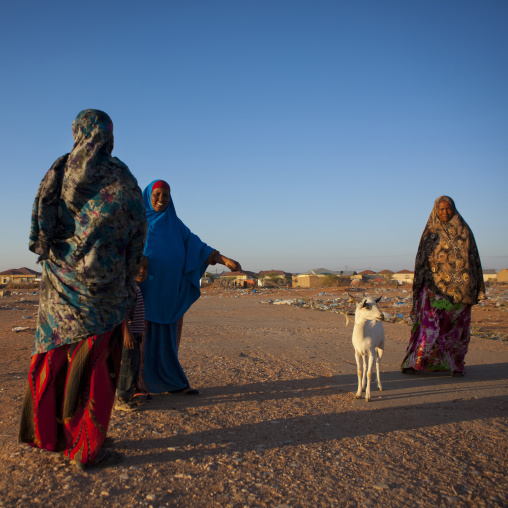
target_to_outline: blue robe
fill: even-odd
[[[177,216],[171,196],[167,208],[162,212],[156,212],[151,205],[152,186],[159,180],[154,180],[143,192],[148,228],[144,254],[149,259],[148,278],[140,284],[145,304],[145,317],[148,322],[145,337],[144,377],[150,392],[160,393],[185,389],[190,386],[178,359],[177,340],[177,322],[200,296],[200,279],[208,266],[206,262],[213,249],[193,234]]]

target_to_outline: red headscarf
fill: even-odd
[[[170,188],[169,184],[162,180],[160,180],[153,184],[152,189],[152,193],[155,189],[160,188],[164,188],[170,190]]]

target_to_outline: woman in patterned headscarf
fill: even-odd
[[[74,145],[71,153],[59,158],[44,177],[37,193],[33,208],[29,248],[38,255],[43,268],[38,321],[20,429],[20,440],[37,447],[59,452],[71,459],[80,467],[117,461],[119,457],[101,448],[106,436],[114,398],[122,345],[122,323],[135,298],[136,280],[146,232],[146,222],[141,192],[135,179],[125,164],[111,155],[113,147],[113,126],[108,114],[97,110],[84,110],[77,116],[72,126]]]
[[[473,233],[456,209],[454,202],[449,196],[441,196],[436,200],[431,214],[421,238],[416,258],[413,288],[413,307],[411,316],[414,323],[406,356],[402,364],[402,373],[413,373],[417,371],[451,371],[452,375],[463,376],[465,371],[464,362],[470,339],[471,306],[486,298],[481,264]]]

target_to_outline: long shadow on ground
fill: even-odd
[[[304,445],[384,433],[420,429],[431,426],[494,418],[507,415],[508,403],[508,391],[499,396],[488,396],[489,388],[493,382],[507,379],[505,364],[473,366],[468,371],[468,382],[479,381],[487,382],[480,390],[486,392],[484,396],[460,398],[462,392],[471,392],[471,387],[459,385],[467,378],[457,378],[424,375],[415,377],[411,380],[400,379],[402,375],[398,372],[386,373],[383,380],[385,387],[383,397],[388,396],[389,391],[400,390],[392,396],[398,399],[413,398],[411,406],[407,404],[384,408],[375,402],[355,401],[355,407],[347,410],[337,411],[338,407],[344,407],[344,401],[353,400],[353,395],[345,391],[356,390],[356,380],[350,375],[257,383],[235,386],[223,386],[206,389],[203,397],[176,397],[168,395],[155,396],[146,411],[164,412],[171,409],[181,411],[210,407],[219,404],[227,411],[229,405],[247,401],[258,401],[261,409],[250,414],[256,422],[185,434],[148,438],[119,440],[118,444],[132,452],[144,450],[141,456],[131,456],[132,463],[162,462],[188,457],[189,452],[181,449],[189,446],[195,459],[231,450],[242,452],[263,450],[289,445]],[[263,418],[262,402],[292,400],[309,403],[309,414],[295,417],[280,415]],[[440,386],[440,392],[445,395],[446,402],[419,403],[415,398],[421,397],[426,389],[436,393],[436,385]],[[316,412],[313,408],[311,397],[329,397],[332,405],[327,412],[323,412],[322,405]],[[499,427],[500,435],[506,432],[508,427],[496,420],[489,423]],[[412,386],[416,387],[411,395],[399,392]],[[451,398],[452,394],[459,397]]]

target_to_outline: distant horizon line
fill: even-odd
[[[358,268],[336,269],[336,270],[323,267],[317,267],[301,271],[292,271],[284,270],[280,268],[276,268],[256,270],[242,269],[242,272],[250,272],[255,273],[277,271],[281,271],[293,275],[305,273],[320,270],[326,270],[337,273],[344,272],[355,272],[358,274],[364,271],[369,270],[374,273],[377,274],[383,271],[388,270],[395,274],[405,270],[414,273],[414,269],[404,268],[397,270],[392,270],[387,268],[377,269],[369,267],[367,268]],[[0,266],[0,272],[3,272],[11,270],[18,270],[22,268],[27,268],[38,272],[42,272],[42,266],[35,264],[34,269],[27,265],[15,268],[13,267],[2,269]],[[508,268],[508,266],[503,268],[482,268],[482,272],[494,270],[495,273]],[[211,273],[219,273],[219,269],[215,266],[215,270],[209,269],[214,265],[208,265],[206,272]],[[221,273],[228,273],[226,269],[222,269]]]

